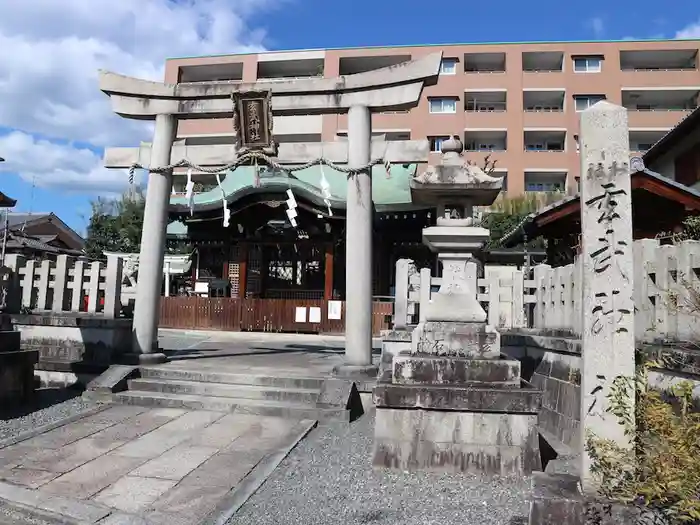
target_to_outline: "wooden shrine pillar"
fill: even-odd
[[[324,272],[324,300],[333,300],[334,280],[334,273],[333,275],[334,262],[333,243],[327,243],[325,249]]]

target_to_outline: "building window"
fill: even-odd
[[[597,73],[601,72],[602,64],[601,58],[595,57],[581,57],[579,58],[574,58],[574,72],[579,73]]]
[[[449,136],[436,136],[434,137],[428,137],[429,143],[430,141],[431,152],[441,152],[442,143],[450,138]]]
[[[583,111],[589,108],[598,102],[606,99],[606,96],[594,95],[585,95],[583,96],[574,96],[575,104],[575,110],[578,112]]]
[[[526,183],[525,190],[529,192],[547,192],[564,191],[564,183],[560,182],[538,182],[534,183]]]
[[[457,62],[458,62],[456,58],[443,58],[441,62],[440,74],[445,75],[455,75],[457,71]]]
[[[457,103],[457,99],[453,98],[430,98],[429,101],[429,112],[436,114],[452,114],[456,113]]]

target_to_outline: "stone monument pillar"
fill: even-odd
[[[501,359],[498,332],[487,324],[487,316],[477,299],[477,265],[473,257],[481,250],[490,233],[472,218],[472,206],[490,206],[502,189],[502,179],[489,176],[477,166],[464,161],[461,141],[456,137],[443,143],[443,163],[431,168],[411,182],[413,202],[438,207],[437,225],[423,230],[423,242],[437,254],[444,267],[441,286],[428,305],[423,319],[412,332],[411,349],[394,355],[390,377],[386,373],[379,378],[373,397],[377,408],[373,465],[409,470],[426,469],[487,472],[496,474],[527,473],[540,466],[536,425],[541,393],[520,379],[520,363],[515,360]]]
[[[608,394],[615,378],[619,376],[633,378],[635,374],[635,306],[633,298],[634,279],[632,246],[633,242],[629,139],[627,109],[602,100],[580,115],[581,143],[581,170],[582,288],[583,321],[582,328],[581,407],[581,430],[584,444],[589,432],[599,438],[608,439],[622,446],[631,447],[632,443],[624,428],[615,417],[605,413],[609,406]],[[597,487],[591,468],[591,459],[584,445],[581,451],[581,481],[584,492],[595,492]],[[628,400],[629,416],[634,422],[634,395]]]

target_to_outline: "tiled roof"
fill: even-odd
[[[500,245],[507,247],[520,243],[537,217],[544,215],[571,202],[578,200],[581,196],[577,193],[576,195],[568,196],[543,208],[536,212],[528,215],[514,228],[503,236],[500,240]],[[641,168],[631,174],[633,176],[637,173],[642,173],[656,180],[694,197],[700,199],[700,191],[677,182],[645,168],[641,162],[636,165]]]
[[[8,237],[6,247],[9,249],[15,249],[28,248],[32,250],[40,251],[49,253],[75,255],[82,255],[82,252],[74,250],[66,249],[52,246],[44,242],[37,238],[25,235],[15,231],[10,231]]]
[[[49,213],[32,213],[16,212],[8,213],[8,220],[10,228],[14,228],[21,227],[23,224],[38,220],[51,214]]]
[[[682,119],[649,149],[644,153],[642,158],[647,164],[651,164],[662,155],[678,141],[686,136],[688,132],[700,125],[700,107],[698,107]]]

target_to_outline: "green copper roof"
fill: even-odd
[[[347,178],[346,174],[327,167],[315,166],[294,172],[291,178],[285,172],[261,171],[260,187],[254,187],[254,179],[255,167],[243,166],[227,174],[221,186],[194,196],[195,211],[199,208],[209,208],[213,205],[220,205],[223,196],[230,203],[234,202],[245,195],[275,191],[280,193],[290,189],[298,196],[308,199],[323,206],[323,197],[320,187],[322,170],[330,186],[331,206],[335,208],[344,208],[347,195]],[[417,164],[392,165],[390,178],[382,165],[373,167],[372,192],[373,200],[378,210],[405,207],[412,204],[409,182],[416,173]],[[188,203],[185,197],[171,197],[170,204],[178,208],[187,207]]]

